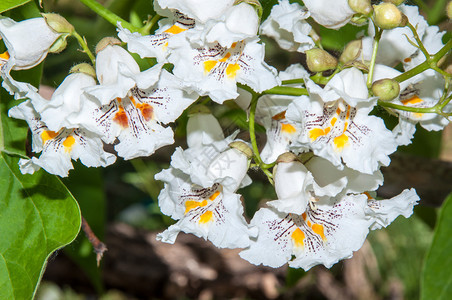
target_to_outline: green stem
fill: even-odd
[[[452,38],[437,53],[432,56],[430,55],[425,61],[409,71],[405,72],[394,78],[394,80],[398,81],[399,83],[409,79],[410,78],[415,76],[430,68],[437,69],[437,64],[440,59],[449,52],[452,47]],[[451,75],[442,71],[441,74],[446,77],[451,77]]]
[[[372,56],[370,64],[369,69],[367,80],[367,88],[371,88],[373,80],[373,75],[375,68],[377,54],[379,43],[383,30],[381,30],[376,26],[374,24],[375,30],[375,34],[373,48]]]
[[[424,46],[420,37],[419,36],[417,31],[411,23],[407,22],[406,26],[411,30],[415,39],[417,43],[417,46],[422,52],[426,58],[427,60],[430,56],[430,55]],[[408,37],[407,38],[408,40]]]
[[[296,79],[284,80],[282,81],[282,85],[297,84],[304,84],[304,82],[305,82],[303,78],[298,78]]]
[[[86,42],[86,40],[75,31],[72,34],[77,40],[80,46],[82,47],[84,53],[85,52],[87,54],[91,61],[94,67],[95,65],[95,58],[93,54],[89,48]]]
[[[257,94],[258,93],[253,92],[250,106],[249,121],[249,127],[250,139],[254,156],[255,161],[257,164],[266,175],[271,184],[273,184],[273,177],[271,173],[268,169],[274,166],[274,164],[267,164],[263,163],[262,159],[261,159],[257,144],[255,132],[255,114],[257,106],[258,100],[261,95]]]
[[[135,32],[140,31],[140,28],[138,28],[134,26],[117,15],[94,0],[80,0],[80,3],[81,2],[92,10],[107,21],[116,27],[118,22],[121,23],[122,27],[123,27],[131,31],[131,32]]]
[[[269,94],[284,95],[295,96],[308,95],[307,89],[303,88],[298,88],[283,86],[277,86],[273,88],[262,92],[262,95]]]
[[[438,23],[444,14],[445,10],[445,6],[447,5],[447,0],[437,0],[431,2],[434,3],[434,4],[430,11],[426,11],[428,16],[427,20],[430,25],[434,25]]]
[[[416,113],[440,113],[440,109],[436,106],[431,107],[427,108],[422,108],[412,107],[396,104],[390,102],[386,102],[379,100],[378,101],[378,105],[399,110],[411,112]]]
[[[138,32],[143,35],[149,35],[152,28],[155,24],[161,17],[160,15],[156,14],[156,15],[152,17],[153,18],[149,20]]]

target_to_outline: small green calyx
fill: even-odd
[[[358,40],[354,40],[348,43],[345,47],[345,48],[340,57],[339,60],[342,64],[345,64],[353,61],[359,58],[360,55],[362,51],[362,40],[360,39]]]
[[[378,97],[379,97],[380,100],[385,101],[390,101],[394,99],[399,95],[400,91],[400,87],[398,82],[392,79],[386,78],[387,79],[382,79],[375,81],[372,85],[371,89],[374,95]]]
[[[367,16],[371,14],[373,10],[370,0],[348,0],[348,3],[351,9],[356,12]]]
[[[253,156],[253,152],[251,148],[245,143],[241,141],[234,141],[229,144],[229,147],[233,148],[241,152],[246,155],[248,159],[251,159]]]
[[[337,64],[337,59],[330,54],[326,51],[318,48],[314,48],[306,51],[308,69],[313,72],[321,72],[336,68]]]
[[[263,12],[263,8],[261,4],[258,0],[235,0],[234,4],[232,5],[237,5],[241,3],[245,3],[249,5],[253,6],[256,11],[260,20],[262,17]]]
[[[113,37],[106,37],[99,41],[99,42],[96,46],[95,50],[96,54],[101,51],[104,50],[107,46],[114,45],[120,45],[121,43],[121,41]]]
[[[72,24],[69,23],[65,18],[58,14],[52,13],[43,13],[40,15],[42,15],[46,22],[48,26],[52,28],[55,32],[60,33],[67,34],[71,35],[75,30]]]
[[[383,2],[386,2],[391,3],[397,6],[398,6],[405,2],[405,0],[383,0]]]
[[[94,69],[90,64],[86,63],[82,63],[74,66],[70,69],[70,73],[83,73],[88,75],[94,78],[96,78],[96,74]]]

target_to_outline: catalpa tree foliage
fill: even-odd
[[[180,232],[190,233],[220,248],[240,248],[239,256],[251,264],[278,267],[286,265],[307,270],[319,264],[329,268],[360,249],[370,231],[383,230],[399,217],[409,218],[421,199],[413,188],[398,191],[398,195],[388,199],[378,198],[376,190],[385,183],[381,168],[391,165],[391,154],[412,141],[417,128],[440,132],[452,119],[451,69],[446,67],[452,44],[449,34],[429,24],[416,6],[399,1],[341,0],[268,1],[244,0],[147,0],[148,19],[126,21],[94,0],[79,0],[116,28],[116,35],[103,37],[93,48],[61,14],[45,11],[46,4],[12,0],[1,4],[0,29],[1,44],[0,69],[2,80],[0,138],[0,236],[1,299],[28,299],[34,297],[49,254],[73,241],[83,222],[85,231],[88,226],[75,199],[60,179],[71,176],[75,160],[88,167],[104,168],[122,160],[150,157],[159,149],[175,143],[175,132],[183,125],[182,146],[173,146],[170,166],[157,172],[153,180],[164,183],[157,200],[160,211],[176,221],[156,236],[162,243],[175,243]],[[430,255],[426,260],[423,294],[433,300],[432,291],[444,296],[451,292],[450,284],[435,287],[436,281],[452,279],[444,262],[451,262],[446,253],[451,249],[446,237],[450,230],[450,200],[443,205]],[[44,60],[63,52],[73,38],[78,43],[86,61],[71,61],[73,66],[49,99],[43,97],[39,87]],[[254,184],[250,173],[260,173],[277,196],[263,203],[252,217],[245,216],[246,198],[241,195],[241,189]],[[327,51],[320,33],[325,28],[340,31],[346,26],[358,28],[341,51]],[[282,70],[266,61],[264,39],[275,41],[280,53],[290,53],[299,60]],[[246,116],[245,126],[225,131],[213,112],[220,108],[226,111],[233,107]],[[444,3],[448,16],[441,9],[433,18],[450,17],[452,5]],[[99,259],[105,249],[94,243]],[[395,124],[386,123],[383,116],[390,116]],[[259,129],[266,139],[257,139]]]

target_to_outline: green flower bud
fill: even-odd
[[[405,2],[405,0],[383,0],[383,2],[386,2],[391,3],[397,6],[403,4],[401,3]]]
[[[447,15],[449,19],[452,19],[452,1],[449,1],[446,8]]]
[[[378,5],[374,5],[374,21],[376,25],[382,29],[392,29],[397,27],[401,25],[403,20],[402,14],[400,10],[394,4],[390,3],[382,3]]]
[[[83,73],[91,76],[94,78],[96,78],[96,74],[94,69],[90,64],[86,63],[81,63],[74,66],[70,69],[70,73]]]
[[[348,0],[348,3],[351,9],[356,12],[364,15],[368,15],[372,13],[372,9],[373,10],[371,5],[370,0]]]
[[[326,51],[318,48],[314,48],[306,51],[308,69],[313,72],[322,72],[327,70],[334,69],[337,65],[337,59],[330,54]]]
[[[107,46],[112,45],[120,45],[121,43],[121,41],[115,38],[111,37],[106,37],[101,40],[100,40],[96,46],[95,50],[96,54],[106,48]]]
[[[400,91],[400,87],[398,82],[392,79],[387,78],[385,79],[381,79],[374,82],[371,87],[373,94],[383,101],[389,101],[394,99],[399,95]]]
[[[362,50],[362,41],[360,38],[359,40],[355,40],[350,42],[346,45],[344,50],[341,55],[339,59],[340,62],[344,64],[356,60],[359,56]]]
[[[253,156],[253,152],[251,148],[245,143],[241,141],[234,141],[229,144],[229,147],[233,148],[241,152],[247,156],[250,160]]]
[[[52,13],[42,13],[41,15],[43,16],[48,26],[58,33],[61,33],[72,34],[75,30],[72,24],[69,23],[65,18],[58,14]]]

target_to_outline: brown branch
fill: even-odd
[[[105,244],[99,240],[97,236],[94,233],[88,223],[82,215],[82,222],[81,226],[84,232],[89,241],[92,245],[96,255],[97,266],[99,267],[100,262],[103,256],[104,252],[108,250]]]

